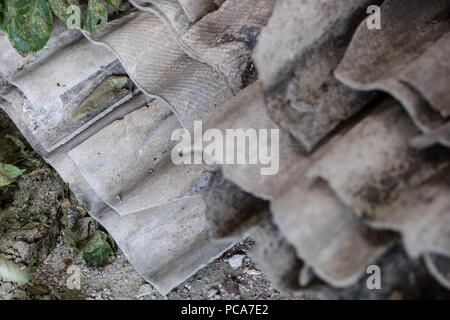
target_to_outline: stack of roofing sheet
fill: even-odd
[[[37,54],[23,57],[16,53],[9,44],[6,33],[0,34],[2,51],[0,62],[2,81],[0,104],[16,123],[35,149],[58,171],[80,200],[91,208],[91,214],[107,228],[136,269],[162,293],[167,292],[228,249],[235,242],[225,241],[212,242],[206,227],[205,205],[200,193],[206,186],[213,168],[205,165],[177,166],[172,163],[170,156],[175,141],[171,141],[171,133],[178,128],[191,128],[194,120],[205,118],[219,106],[228,100],[255,75],[250,55],[260,30],[272,13],[273,1],[230,1],[224,4],[207,0],[200,3],[196,1],[153,1],[135,4],[144,10],[132,10],[109,23],[107,30],[93,39],[84,38],[79,31],[71,31],[58,24],[47,47]]]
[[[165,0],[155,1],[132,0],[135,9],[110,22],[106,31],[92,39],[82,38],[75,32],[57,28],[48,46],[39,54],[22,58],[10,47],[4,34],[0,34],[0,70],[4,84],[0,92],[1,104],[32,144],[62,176],[79,198],[92,209],[92,215],[105,225],[138,271],[164,294],[227,249],[245,234],[255,238],[255,260],[280,287],[295,292],[314,285],[316,276],[331,286],[342,288],[355,285],[372,262],[379,261],[400,238],[409,257],[392,257],[392,261],[424,258],[430,273],[445,286],[450,287],[450,149],[450,58],[450,1],[388,0],[384,1],[348,0],[238,0],[216,1]],[[261,165],[173,165],[170,156],[175,143],[170,136],[178,128],[192,129],[195,120],[205,120],[212,129],[280,129],[278,174],[260,175]],[[365,20],[369,5],[381,5],[382,29],[369,29]],[[379,96],[379,90],[391,94]]]
[[[270,251],[282,236],[287,252],[275,262],[268,254],[260,261],[282,287],[293,289],[308,285],[311,280],[311,272],[334,287],[348,287],[357,282],[366,271],[367,266],[373,263],[391,247],[399,234],[410,259],[424,257],[429,270],[443,285],[449,287],[450,261],[450,151],[442,146],[448,146],[448,108],[450,104],[450,65],[448,40],[450,33],[450,1],[384,1],[381,7],[382,30],[369,30],[364,19],[369,1],[278,1],[267,27],[262,31],[254,54],[259,80],[230,101],[210,120],[209,128],[265,128],[280,129],[280,171],[274,176],[261,176],[256,165],[223,165],[224,177],[252,195],[270,201],[271,218],[266,223],[273,224],[271,233],[263,226],[263,240],[258,244]],[[209,221],[216,230],[221,223],[216,212],[209,210]],[[374,98],[374,90],[387,91],[397,100],[386,97]],[[286,273],[296,273],[295,277],[286,277]],[[295,250],[296,261],[288,246]]]

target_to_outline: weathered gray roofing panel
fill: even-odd
[[[91,207],[91,214],[106,226],[138,271],[164,294],[219,255],[244,233],[256,239],[254,257],[279,286],[297,292],[301,287],[313,285],[315,275],[333,286],[348,287],[356,284],[368,265],[379,260],[396,240],[391,231],[398,233],[410,258],[424,257],[431,275],[448,287],[450,245],[448,181],[449,150],[435,144],[449,145],[449,62],[448,58],[450,23],[447,15],[450,2],[441,0],[430,3],[421,1],[387,0],[383,3],[383,30],[368,31],[363,20],[370,1],[309,0],[305,1],[244,0],[212,1],[157,0],[151,1],[132,1],[141,11],[131,11],[109,24],[106,31],[94,39],[83,39],[61,28],[42,53],[22,58],[9,48],[0,54],[0,71],[3,77],[0,103],[30,142],[60,174],[80,200]],[[168,157],[173,145],[169,135],[175,128],[191,128],[194,120],[209,120],[208,126],[220,129],[280,129],[280,171],[274,176],[261,176],[259,165],[223,165],[224,180],[214,166],[174,166]],[[88,116],[72,122],[73,112],[111,76],[125,73],[139,89],[122,87]],[[399,101],[383,98],[368,105],[376,88],[386,91]],[[260,80],[241,91],[257,76],[250,56],[261,31],[254,57]],[[214,243],[208,233],[208,227],[216,238],[227,238]],[[4,33],[0,35],[0,44],[8,46]],[[354,117],[364,106],[367,110]],[[404,19],[405,11],[412,19]]]

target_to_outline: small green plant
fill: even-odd
[[[25,166],[33,169],[41,166],[42,162],[38,156],[35,151],[31,150],[27,147],[23,141],[16,137],[10,135],[6,135],[6,138],[10,140],[17,146],[19,150],[15,161],[12,162],[13,165],[20,166]]]
[[[92,36],[104,29],[108,20],[108,14],[105,3],[115,9],[120,11],[123,7],[119,0],[88,0],[85,12],[85,19],[81,18],[80,0],[0,0],[0,29],[8,33],[9,39],[12,45],[20,54],[25,55],[36,52],[44,48],[50,38],[53,26],[53,14],[72,28],[78,28],[86,30]]]
[[[9,185],[14,182],[14,180],[25,172],[25,170],[20,169],[16,167],[13,165],[2,163],[0,161],[0,187],[3,187]]]
[[[0,257],[0,278],[6,281],[19,282],[27,282],[33,279],[32,278],[27,272],[26,272],[21,269],[17,265],[1,256]]]
[[[114,257],[114,252],[109,243],[108,242],[108,235],[102,231],[96,230],[92,237],[88,240],[81,246],[81,250],[83,253],[83,257],[88,264],[94,266],[101,266],[106,263],[107,260]]]
[[[93,218],[87,217],[79,219],[73,227],[70,227],[69,221],[67,213],[64,213],[65,227],[65,236],[64,241],[67,246],[72,249],[79,250],[83,253],[83,257],[89,266],[102,266],[110,262],[115,255],[114,252],[114,241],[108,234],[98,229],[99,227],[98,223]]]

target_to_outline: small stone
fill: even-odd
[[[141,298],[145,296],[149,295],[153,293],[153,287],[149,284],[143,284],[140,288],[138,294],[137,293],[137,298]]]
[[[72,206],[69,200],[67,199],[63,199],[65,200],[61,201],[60,206],[61,209],[64,214],[68,214]]]
[[[261,272],[255,269],[249,269],[248,271],[247,269],[245,273],[251,276],[257,276],[261,275]]]
[[[3,283],[0,287],[0,291],[5,293],[12,292],[10,291],[14,288],[13,287],[12,283],[6,282],[7,283]]]
[[[13,249],[18,253],[16,254],[22,258],[30,256],[30,245],[27,243],[23,241],[16,241],[13,246]]]
[[[240,254],[236,255],[235,255],[228,259],[228,262],[230,266],[234,269],[237,269],[242,266],[242,262],[245,256]]]
[[[207,298],[211,298],[215,296],[217,294],[217,290],[215,289],[210,289],[207,293]]]

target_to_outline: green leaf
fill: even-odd
[[[0,6],[2,6],[2,10],[0,10],[0,30],[7,31],[7,25],[8,21],[7,12],[7,8],[5,0],[0,0]]]
[[[118,0],[105,0],[106,3],[112,7],[117,10],[118,8],[119,10],[120,5],[120,1]]]
[[[6,138],[11,140],[20,150],[19,152],[20,154],[17,158],[13,163],[14,165],[23,164],[27,165],[28,166],[35,167],[39,166],[41,162],[37,156],[36,158],[36,154],[35,151],[28,151],[28,149],[26,145],[21,140],[16,137],[6,134]]]
[[[19,282],[27,282],[31,280],[32,278],[30,275],[21,269],[16,265],[10,261],[0,256],[0,278],[4,278],[2,279],[6,281]]]
[[[53,20],[51,11],[47,0],[8,0],[8,18],[9,20],[7,28],[10,41],[15,49],[22,54],[26,54],[32,52],[36,52],[42,49],[47,43],[50,37],[52,29],[52,24]]]
[[[83,253],[83,257],[88,264],[95,266],[100,266],[106,263],[109,258],[114,257],[114,252],[109,244],[107,240],[108,236],[103,232],[99,230],[96,230],[92,237],[80,248]]]
[[[84,25],[84,29],[89,32],[91,36],[92,36],[104,29],[107,23],[108,19],[108,15],[107,10],[103,4],[101,0],[89,0],[87,9],[86,20]]]
[[[16,137],[10,135],[6,135],[6,138],[11,140],[21,151],[21,153],[25,152],[26,148],[25,144],[19,139]]]
[[[10,184],[18,177],[26,171],[27,170],[22,170],[12,165],[6,164],[0,162],[0,187],[6,186]]]
[[[79,6],[79,0],[48,0],[51,9],[56,16],[61,20],[66,23],[67,23],[67,19],[72,16],[73,13],[71,11],[69,6],[74,5]]]

